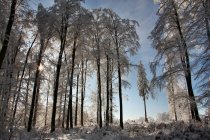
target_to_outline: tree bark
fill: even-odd
[[[47,125],[47,121],[48,113],[48,104],[49,96],[50,88],[50,84],[48,82],[48,86],[47,97],[46,105],[45,114],[45,127]]]
[[[99,124],[99,95],[97,93],[97,109],[96,113],[97,119],[97,124]]]
[[[1,69],[5,55],[6,55],[7,50],[10,38],[10,35],[14,21],[15,17],[16,8],[17,0],[12,0],[12,2],[10,10],[10,14],[8,22],[5,33],[3,43],[2,48],[0,52],[0,69]]]
[[[98,113],[99,117],[98,115],[99,119],[98,117],[99,121],[99,127],[102,128],[102,105],[101,90],[101,81],[100,66],[100,51],[99,44],[97,44],[97,54],[98,52],[97,57],[97,61],[96,59],[97,63],[97,76],[98,90],[98,103],[99,103],[98,105],[99,109],[98,111],[99,115]],[[96,42],[99,43],[99,41]]]
[[[80,120],[81,118],[80,123],[82,127],[84,124],[84,120],[83,116],[84,110],[83,112],[84,100],[84,92],[83,88],[84,82],[84,66],[83,53],[82,55],[81,70],[81,114],[80,112],[81,115]]]
[[[67,115],[67,119],[66,126],[67,124],[66,128],[68,131],[69,127],[69,121],[70,123],[70,128],[73,128],[73,112],[72,108],[73,110],[72,105],[72,98],[73,82],[74,71],[75,63],[75,56],[76,50],[77,38],[77,34],[75,34],[73,47],[72,54],[72,62],[71,73],[69,81],[70,81],[69,86],[70,86],[69,97],[68,109],[67,113],[68,111]]]
[[[27,128],[27,121],[28,107],[28,102],[29,88],[31,75],[31,71],[29,67],[29,74],[27,75],[29,75],[26,88],[26,93],[25,102],[25,106],[24,119],[25,128]]]
[[[122,96],[122,91],[121,76],[121,68],[120,59],[119,46],[117,34],[117,32],[115,29],[115,41],[116,45],[117,59],[118,74],[119,91],[119,98],[120,112],[120,126],[123,130],[123,111]]]
[[[35,100],[35,106],[34,104],[35,107],[33,119],[33,124],[32,122],[33,127],[35,127],[37,119],[38,105],[39,96],[40,92],[40,87],[41,81],[39,77],[37,88]]]
[[[175,121],[177,121],[177,116],[176,107],[175,103],[176,103],[175,99],[175,95],[174,91],[173,80],[171,84],[173,84],[171,86],[172,90],[172,94],[173,98],[172,96],[173,100],[173,105],[174,113]]]
[[[83,83],[82,81],[83,85],[82,83],[83,91],[82,96],[81,100],[82,99],[81,107],[83,108],[81,108],[82,114],[82,126],[84,122],[84,120],[83,115],[84,117],[83,113],[84,115],[83,107],[84,109],[84,102],[86,90],[86,85],[87,71],[87,64],[88,60],[86,58],[85,64],[85,68],[83,72],[84,75],[82,79],[84,79]]]
[[[61,83],[62,91],[61,89],[62,92],[60,93],[60,97],[59,101],[60,99],[59,104],[59,112],[58,115],[59,113],[58,122],[58,126],[59,128],[62,127],[61,119],[62,111],[62,104],[63,100],[62,102],[63,98],[63,92],[64,82],[65,76],[64,74],[62,81],[62,85]],[[64,90],[64,92],[65,92],[65,91]]]
[[[78,94],[79,80],[79,73],[77,76],[77,81],[76,94],[76,101],[75,114],[75,118],[74,125],[77,126],[77,119],[78,105]]]
[[[64,102],[63,115],[62,124],[62,128],[64,128],[65,116],[66,116],[65,111],[66,113],[66,103],[67,93],[67,89],[69,82],[68,84],[68,80],[67,79],[65,90],[65,95],[64,99],[65,97]],[[69,77],[69,73],[68,71],[67,77]]]
[[[113,60],[111,60],[110,67],[111,67],[110,70],[110,76],[111,74],[110,79],[110,93],[109,91],[110,95],[110,119],[109,117],[110,121],[111,125],[113,122],[113,89],[112,84],[113,86],[112,82],[113,68]]]
[[[106,55],[107,61],[107,75],[106,79],[107,77],[106,82],[106,89],[107,95],[106,100],[107,98],[106,103],[106,126],[110,125],[109,124],[109,101],[110,97],[108,96],[110,96],[109,89],[110,91],[109,87],[110,77],[109,79],[110,76],[109,71],[110,73],[109,66],[110,64],[109,63],[110,59],[109,61],[109,57],[110,56]]]
[[[143,96],[144,107],[145,115],[145,122],[148,123],[147,113],[146,106],[146,102],[145,93]]]

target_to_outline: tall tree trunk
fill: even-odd
[[[77,81],[76,94],[76,103],[75,107],[76,105],[75,110],[75,118],[74,125],[77,126],[77,119],[78,105],[78,94],[79,80],[79,73],[77,76]]]
[[[68,26],[67,28],[67,22],[65,25],[61,27],[61,38],[60,36],[61,44],[60,49],[59,56],[56,68],[56,78],[54,84],[53,99],[53,109],[52,113],[51,126],[51,131],[49,132],[54,132],[55,130],[55,123],[57,102],[57,96],[58,92],[59,80],[60,73],[62,62],[62,56],[65,48],[66,38],[67,30]],[[63,24],[64,16],[62,19],[62,26]],[[67,17],[66,20],[68,19]]]
[[[54,85],[56,86],[54,86],[53,97],[53,108],[51,122],[51,132],[54,132],[55,130],[55,119],[56,115],[57,101],[57,96],[58,90],[59,80],[61,65],[62,61],[63,47],[61,47],[61,50],[60,50],[58,62],[56,68],[56,77]]]
[[[82,107],[81,112],[82,110],[82,126],[84,122],[83,113],[85,112],[83,110],[84,106],[84,102],[86,90],[86,86],[87,74],[87,65],[88,61],[86,58],[85,63],[85,68],[83,72],[84,76],[83,77],[84,81],[82,82],[83,84],[82,85],[83,89],[82,98],[81,97],[82,101],[81,106]]]
[[[73,83],[74,70],[75,64],[75,56],[76,50],[77,38],[77,34],[76,32],[74,39],[74,41],[72,53],[72,62],[71,73],[69,81],[70,81],[69,86],[70,86],[69,97],[68,109],[66,125],[67,125],[66,128],[68,131],[69,127],[69,121],[70,123],[70,128],[73,128],[73,115],[72,100],[73,96],[72,98]]]
[[[28,125],[27,131],[30,132],[32,127],[33,114],[34,112],[35,99],[37,92],[37,86],[40,73],[39,67],[41,63],[42,57],[44,50],[44,41],[42,38],[40,41],[41,47],[40,45],[40,50],[37,62],[36,72],[35,74],[35,78],[33,90],[31,105],[30,110]]]
[[[174,113],[175,121],[177,121],[177,117],[176,106],[175,96],[174,89],[173,80],[171,84],[173,85],[171,85],[172,91],[173,105]]]
[[[116,45],[117,59],[118,74],[118,78],[119,90],[119,98],[120,112],[120,126],[123,130],[123,111],[122,96],[122,86],[121,81],[122,83],[121,78],[121,70],[120,57],[119,46],[117,34],[117,31],[115,31],[115,39],[116,39],[115,41]]]
[[[35,108],[34,111],[33,122],[32,123],[33,127],[35,127],[37,119],[38,105],[39,95],[40,97],[39,93],[40,95],[40,87],[41,81],[39,77],[37,88],[35,100],[35,106],[34,104]]]
[[[27,121],[28,107],[28,102],[29,88],[30,82],[31,78],[30,80],[31,76],[31,71],[29,67],[29,75],[28,73],[29,76],[27,81],[26,92],[25,102],[25,106],[24,119],[25,128],[27,128]]]
[[[50,90],[50,83],[48,83],[48,87],[47,96],[46,106],[45,113],[45,127],[47,125],[47,121],[48,113],[48,103]]]
[[[83,87],[84,97],[85,99],[86,88],[87,74],[87,69],[88,65],[87,67],[88,61],[86,58],[85,64],[84,77],[84,83]]]
[[[56,115],[57,101],[58,87],[59,83],[59,79],[61,67],[62,60],[62,56],[64,48],[64,46],[62,46],[60,50],[58,62],[56,68],[56,77],[54,85],[56,86],[54,86],[53,97],[53,109],[52,113],[51,126],[51,132],[54,132],[55,130],[55,119]]]
[[[208,39],[208,49],[210,49],[210,30],[209,17],[210,19],[209,15],[210,17],[209,11],[210,13],[209,7],[210,9],[210,0],[204,0],[203,3],[203,4],[205,11],[205,20],[204,18],[205,22],[206,32]]]
[[[201,120],[199,116],[198,110],[194,95],[193,88],[192,88],[191,71],[190,64],[188,51],[187,49],[187,45],[183,35],[179,19],[179,15],[176,8],[174,1],[172,0],[172,2],[175,13],[174,12],[176,19],[177,29],[179,33],[181,41],[181,47],[180,52],[182,65],[184,70],[185,77],[187,85],[188,93],[190,100],[190,104],[192,119],[194,119],[198,121],[202,121]],[[185,54],[182,54],[183,53]]]
[[[109,91],[110,95],[110,115],[109,119],[111,124],[113,123],[113,89],[112,84],[113,86],[112,82],[113,68],[113,60],[111,60],[110,67],[110,93]]]
[[[14,21],[15,17],[16,8],[17,0],[12,0],[12,2],[10,10],[10,14],[8,22],[5,33],[3,43],[2,48],[0,52],[0,68],[2,67],[3,61],[6,54],[10,38],[10,35]]]
[[[63,114],[62,124],[62,128],[64,128],[65,116],[66,116],[65,111],[66,113],[66,104],[67,92],[68,84],[69,84],[67,79],[65,90],[65,95],[64,99],[65,97],[64,101]],[[67,78],[69,77],[69,73],[68,71]]]
[[[99,124],[99,95],[97,93],[97,109],[96,113],[97,119],[97,124]]]
[[[81,117],[80,118],[80,123],[82,127],[84,124],[83,114],[84,112],[83,113],[84,99],[84,91],[83,87],[84,83],[84,65],[83,54],[82,54],[81,69],[81,109],[80,107],[81,111],[81,114],[80,112]]]
[[[97,77],[98,91],[98,104],[99,102],[98,106],[99,108],[98,112],[99,114],[98,113],[99,117],[98,115],[99,119],[98,117],[99,121],[99,127],[102,128],[102,105],[101,90],[101,77],[100,70],[101,72],[100,67],[100,49],[98,44],[97,47],[97,53],[98,51],[97,57],[97,61],[96,59],[97,63]]]
[[[58,120],[58,126],[59,128],[62,127],[61,119],[62,111],[62,104],[63,100],[62,102],[63,98],[63,90],[64,84],[65,74],[63,77],[61,86],[62,88],[60,95],[60,97],[59,101],[60,99],[59,104],[59,111],[58,115],[59,113]],[[65,91],[64,90],[64,92],[65,92]]]
[[[145,116],[145,122],[148,123],[147,113],[146,106],[146,99],[144,94],[143,97],[144,106]]]
[[[106,90],[107,94],[106,99],[106,126],[110,125],[109,124],[109,109],[110,105],[109,107],[109,100],[110,98],[109,95],[110,97],[109,93],[110,95],[109,90],[110,90],[109,87],[110,77],[109,79],[110,76],[109,71],[110,73],[109,66],[110,64],[109,63],[110,59],[109,61],[109,57],[110,56],[106,55],[107,61],[107,75],[106,79],[107,77],[106,81],[107,79],[106,84]]]

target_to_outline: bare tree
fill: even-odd
[[[15,18],[16,8],[17,0],[12,0],[10,11],[10,14],[6,29],[4,36],[4,38],[2,48],[0,52],[0,67],[1,69],[2,65],[5,55],[6,55],[9,42],[10,38],[10,35],[12,28]]]
[[[130,52],[131,55],[134,55],[137,51],[139,46],[138,39],[139,39],[135,28],[138,23],[137,21],[126,19],[122,19],[114,12],[110,9],[106,9],[104,10],[107,16],[105,19],[106,19],[105,26],[107,28],[110,35],[114,44],[116,53],[117,64],[117,68],[119,88],[119,95],[120,115],[120,127],[123,128],[123,112],[122,93],[122,67],[123,65],[128,67],[128,66],[124,60],[126,60],[124,55],[128,52]]]
[[[147,100],[149,93],[148,95],[149,91],[149,81],[147,79],[145,70],[144,65],[140,62],[139,61],[138,70],[138,83],[137,81],[138,85],[139,94],[143,99],[144,104],[145,118],[145,122],[149,123],[148,122],[148,120],[146,106],[146,98]]]

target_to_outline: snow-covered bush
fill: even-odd
[[[170,121],[170,118],[168,113],[166,112],[162,112],[164,113],[158,113],[157,115],[157,119],[155,119],[159,122],[166,122]]]

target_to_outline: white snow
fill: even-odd
[[[158,123],[138,123],[134,124],[126,123],[124,125],[124,129],[121,129],[117,126],[104,127],[100,129],[96,125],[83,127],[83,128],[78,127],[73,129],[68,130],[68,131],[64,129],[58,129],[53,133],[46,132],[44,130],[37,132],[31,132],[29,133],[24,130],[20,130],[13,134],[13,138],[11,139],[20,140],[26,140],[28,139],[33,140],[37,140],[41,139],[46,140],[172,140],[181,140],[185,139],[190,140],[209,140],[210,138],[210,127],[207,125],[199,123],[186,123],[182,121],[180,122]]]

